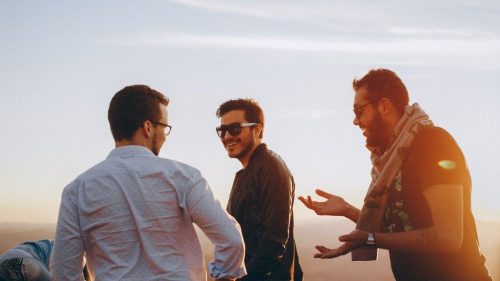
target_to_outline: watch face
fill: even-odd
[[[368,237],[366,243],[366,244],[371,245],[375,245],[375,238],[373,233],[368,233]]]

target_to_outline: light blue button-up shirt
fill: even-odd
[[[53,252],[50,265],[52,280],[83,280],[82,271],[83,256],[85,255],[90,274],[95,276],[95,280],[177,280],[181,281],[194,280],[206,280],[203,255],[193,224],[197,225],[215,245],[214,259],[208,266],[210,274],[215,278],[230,277],[240,278],[246,274],[244,263],[244,244],[239,225],[221,206],[219,202],[215,199],[209,186],[198,170],[182,163],[158,157],[144,146],[125,146],[115,148],[105,160],[85,172],[67,186],[63,191]]]

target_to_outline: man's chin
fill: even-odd
[[[228,154],[228,157],[231,158],[237,158],[238,156],[239,155],[229,150],[227,150]]]

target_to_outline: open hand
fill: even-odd
[[[313,201],[310,196],[307,196],[307,199],[302,196],[299,196],[298,199],[308,208],[316,212],[316,214],[321,215],[346,216],[348,209],[348,203],[342,198],[326,192],[320,189],[316,189],[316,194],[328,200],[324,201],[325,202]]]
[[[339,240],[345,243],[336,249],[332,249],[319,245],[315,247],[319,252],[314,255],[314,258],[327,259],[335,258],[339,256],[344,255],[365,244],[368,234],[367,232],[363,232],[358,230],[353,230],[350,234],[344,235],[339,237]]]
[[[314,258],[326,259],[330,259],[338,257],[346,254],[358,247],[353,243],[349,242],[343,244],[339,247],[335,249],[332,249],[319,245],[315,247],[319,252],[314,255]]]

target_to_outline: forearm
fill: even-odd
[[[355,223],[357,223],[359,217],[360,211],[361,210],[353,206],[348,203],[346,203],[347,207],[346,206],[347,210],[346,213],[344,216],[349,219]]]
[[[388,233],[375,233],[377,247],[390,250],[401,251],[408,251],[424,253],[446,253],[459,251],[462,244],[462,237],[461,233],[440,232],[434,227],[404,232]]]

